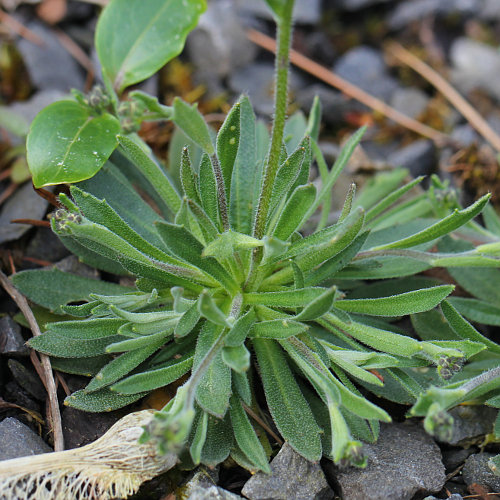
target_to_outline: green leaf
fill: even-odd
[[[108,295],[120,294],[129,292],[131,289],[116,284],[94,279],[79,276],[61,271],[55,267],[49,270],[30,270],[17,273],[11,277],[12,282],[17,289],[32,301],[53,311],[60,311],[60,306],[71,302],[88,300],[90,293],[98,293]]]
[[[234,395],[231,397],[230,416],[233,430],[236,441],[239,447],[250,461],[259,469],[267,473],[271,472],[265,451],[257,436],[253,427],[248,417],[241,404],[239,397]]]
[[[200,165],[199,184],[199,189],[202,208],[214,224],[217,226],[219,225],[219,206],[218,202],[216,178],[215,175],[210,158],[207,154],[203,154]]]
[[[91,393],[87,393],[81,390],[75,392],[66,398],[64,404],[73,408],[84,411],[96,413],[109,412],[129,405],[146,395],[146,393],[142,393],[130,395],[122,395],[114,393],[107,388]]]
[[[308,321],[319,318],[329,311],[330,311],[334,303],[337,288],[334,286],[325,291],[319,296],[304,307],[304,309],[300,313],[295,316],[295,319],[302,321]]]
[[[234,392],[240,396],[242,400],[248,405],[252,405],[252,391],[250,387],[250,383],[247,371],[242,373],[238,372],[233,372],[232,376],[234,388]]]
[[[146,346],[141,348],[126,352],[115,358],[100,370],[98,374],[91,380],[84,390],[86,392],[94,392],[115,382],[129,373],[147,359],[165,343],[165,335],[161,336],[155,336],[155,339],[150,338],[150,343]]]
[[[318,140],[320,124],[321,124],[321,115],[322,111],[321,106],[321,102],[318,96],[315,95],[310,111],[307,125],[306,134],[311,137],[312,140],[316,141]]]
[[[233,167],[235,163],[240,141],[240,117],[241,113],[240,108],[240,102],[236,102],[232,107],[218,133],[216,142],[217,146],[217,157],[219,161],[223,176],[227,200],[229,199]]]
[[[118,138],[121,150],[128,159],[136,165],[149,182],[152,187],[172,212],[175,213],[179,210],[181,203],[180,196],[166,175],[163,169],[150,157],[143,148],[138,145],[134,140],[127,136],[120,135]]]
[[[250,308],[244,315],[237,319],[225,337],[224,344],[229,347],[236,347],[242,344],[245,340],[251,328],[256,321],[257,317],[253,308]]]
[[[195,433],[191,443],[189,451],[194,464],[197,465],[201,462],[201,456],[202,450],[206,440],[208,425],[208,414],[202,411],[199,420],[198,420]]]
[[[199,297],[197,304],[199,314],[204,317],[214,324],[230,328],[232,326],[229,322],[226,315],[222,312],[208,292],[204,291]]]
[[[387,297],[368,299],[339,300],[334,305],[339,309],[350,312],[380,316],[400,316],[427,311],[435,307],[454,290],[454,286],[448,285],[443,285],[404,293]]]
[[[158,340],[162,340],[165,342],[167,337],[172,333],[168,331],[155,331],[155,333],[134,338],[131,338],[110,344],[106,349],[106,353],[119,353],[132,351],[137,349],[141,349],[147,347]]]
[[[151,391],[169,384],[177,380],[185,374],[191,369],[193,362],[193,356],[188,354],[181,358],[172,360],[167,366],[160,368],[146,371],[132,375],[123,379],[119,382],[114,384],[110,387],[111,390],[120,394],[129,395],[140,393],[146,391]]]
[[[283,241],[288,240],[293,233],[301,228],[305,220],[304,218],[309,208],[316,199],[316,187],[312,184],[307,184],[296,188],[288,200],[280,215],[273,232],[273,236]]]
[[[306,288],[291,290],[286,290],[275,292],[255,292],[245,293],[243,297],[246,304],[264,305],[271,307],[286,307],[290,308],[295,307],[304,307],[322,295],[326,289],[318,287],[309,287],[311,288]]]
[[[48,331],[63,335],[69,339],[91,340],[104,338],[116,335],[118,328],[125,323],[122,319],[112,318],[92,318],[92,319],[77,321],[61,321],[47,324]]]
[[[389,244],[372,247],[371,250],[379,250],[393,248],[407,248],[422,244],[436,239],[457,229],[471,220],[479,214],[487,203],[491,195],[486,194],[472,205],[465,209],[461,210],[456,209],[453,213],[438,222],[423,230],[411,236]]]
[[[198,310],[198,304],[196,301],[182,316],[176,326],[175,325],[174,334],[177,338],[184,337],[190,333],[194,329],[200,318],[200,314]]]
[[[253,344],[256,354],[268,406],[274,421],[283,438],[300,454],[310,461],[318,461],[321,457],[322,453],[320,436],[321,431],[316,422],[309,406],[301,392],[287,363],[284,355],[280,348],[273,340],[261,339],[254,339]]]
[[[246,372],[250,366],[250,353],[244,345],[245,344],[241,344],[237,346],[224,346],[222,350],[222,358],[225,364],[229,366],[233,371],[240,373]]]
[[[254,201],[254,190],[260,190],[260,177],[261,173],[258,167],[255,117],[249,98],[245,97],[240,100],[240,137],[238,150],[234,164],[230,186],[230,222],[233,229],[246,234],[251,234],[251,230],[253,218]]]
[[[500,326],[500,307],[494,305],[477,299],[460,297],[450,297],[449,302],[455,308],[464,316],[470,320],[476,322],[488,325]]]
[[[95,175],[104,164],[118,144],[116,137],[120,130],[119,122],[116,118],[106,113],[93,117],[90,110],[73,101],[59,101],[48,106],[40,112],[32,123],[27,139],[27,159],[35,187],[39,188],[44,186],[82,181]]]
[[[307,325],[291,319],[275,319],[277,320],[261,321],[254,324],[248,336],[254,339],[260,338],[263,339],[286,339],[292,336],[296,336],[310,328]]]
[[[180,176],[183,190],[185,195],[196,203],[201,204],[199,196],[197,181],[197,175],[194,170],[192,166],[191,160],[189,156],[188,148],[184,147],[182,151]]]
[[[211,256],[219,258],[229,258],[236,252],[240,250],[251,249],[262,246],[264,245],[263,241],[252,237],[248,235],[229,230],[219,235],[208,245],[207,245],[203,251],[203,256]]]
[[[40,352],[53,356],[67,358],[81,358],[98,356],[106,353],[106,348],[109,344],[122,339],[122,336],[110,336],[94,339],[80,339],[68,338],[64,333],[47,331],[41,335],[32,338],[28,341],[28,345]]]
[[[183,131],[186,136],[192,140],[198,145],[210,156],[214,154],[215,152],[208,126],[197,108],[197,104],[189,105],[181,99],[176,97],[173,102],[173,110],[172,121]]]
[[[229,455],[233,441],[233,435],[231,427],[227,419],[222,419],[209,415],[208,418],[208,422],[206,440],[203,447],[201,455],[201,463],[202,463],[210,467],[214,467],[225,460]]]
[[[97,51],[105,76],[119,92],[128,86],[146,79],[157,71],[166,63],[182,51],[187,34],[196,26],[199,17],[206,7],[205,0],[187,0],[180,3],[173,0],[149,0],[146,4],[141,0],[113,0],[104,10],[98,21],[95,40]]]
[[[111,360],[111,357],[107,355],[100,355],[94,357],[77,359],[73,358],[57,358],[55,357],[51,358],[51,365],[53,369],[66,373],[90,377],[95,375],[101,368]]]
[[[488,347],[491,351],[500,353],[500,345],[492,341],[484,336],[474,328],[471,324],[466,321],[449,301],[443,301],[441,304],[441,308],[453,331],[461,338],[466,340],[470,340],[482,343]]]
[[[231,393],[231,370],[222,360],[221,350],[219,350],[210,364],[198,385],[196,389],[196,400],[200,407],[207,412],[218,417],[222,417],[226,412],[229,405],[229,400]],[[210,350],[219,339],[224,328],[208,321],[206,321],[201,329],[196,347],[193,368],[193,373],[203,361]]]

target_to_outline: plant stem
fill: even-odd
[[[290,48],[292,28],[292,15],[294,0],[286,0],[286,4],[283,8],[282,15],[277,20],[277,35],[278,45],[275,63],[275,73],[274,116],[270,150],[264,176],[254,229],[254,236],[258,239],[263,238],[274,183],[279,165],[279,161],[283,138],[286,116],[288,93],[289,52]],[[261,257],[262,249],[253,255]]]

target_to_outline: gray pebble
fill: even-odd
[[[488,466],[488,461],[495,456],[495,454],[489,453],[472,454],[466,461],[461,473],[466,484],[470,485],[474,483],[489,487],[493,491],[497,492],[500,491],[500,476],[495,475]]]
[[[11,317],[7,316],[0,319],[0,353],[8,355],[21,356],[25,356],[29,355],[29,350],[25,344],[25,341],[21,334],[21,328]]]
[[[28,427],[17,420],[9,417],[0,422],[0,460],[5,460],[51,452],[53,450],[43,441],[44,440]]]

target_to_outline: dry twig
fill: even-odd
[[[55,452],[64,450],[64,444],[61,419],[58,402],[56,388],[49,357],[42,354],[40,356],[43,369],[43,377],[41,377],[48,393],[49,400],[51,429],[53,433],[54,445]],[[38,324],[26,299],[12,284],[4,273],[0,270],[0,282],[2,286],[15,302],[27,320],[32,332],[35,337],[41,334]]]
[[[8,14],[0,8],[0,22],[6,26],[13,32],[31,42],[37,44],[35,45],[43,46],[45,43],[43,39],[35,33],[26,27],[18,21],[12,16]]]
[[[429,66],[399,44],[394,41],[387,46],[387,50],[396,58],[413,69],[440,91],[444,96],[469,122],[491,145],[497,152],[500,152],[500,137],[490,126],[486,121],[457,90],[440,75]]]
[[[343,79],[323,66],[315,62],[298,52],[292,49],[290,52],[290,60],[294,65],[311,74],[328,84],[338,89],[349,97],[353,98],[397,123],[402,126],[432,140],[437,144],[442,145],[450,142],[451,138],[447,135],[415,120],[405,115],[351,83]],[[276,43],[274,39],[254,29],[247,30],[247,36],[252,42],[269,51],[274,53],[276,49]]]

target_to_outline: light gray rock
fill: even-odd
[[[0,319],[0,353],[12,356],[29,356],[29,350],[25,344],[25,341],[21,334],[21,327],[9,316],[5,316]]]
[[[418,117],[427,108],[430,99],[422,90],[412,87],[408,87],[404,88],[398,88],[393,95],[390,104],[391,106],[407,116],[414,118]]]
[[[408,169],[413,177],[417,177],[421,175],[429,175],[435,170],[436,164],[436,149],[432,141],[424,139],[414,141],[414,142],[403,148],[396,151],[387,157],[387,163],[396,167],[403,167]]]
[[[440,491],[445,482],[445,473],[439,448],[428,434],[427,435],[419,424],[382,424],[379,440],[374,444],[365,445],[364,450],[369,462],[365,469],[350,468],[344,469],[334,469],[334,476],[340,487],[343,500],[409,500],[417,493],[430,493]]]
[[[389,75],[381,52],[369,46],[361,45],[346,52],[335,64],[333,70],[338,76],[354,84],[373,95],[385,101],[390,101],[393,94],[398,87],[396,80]]]
[[[0,215],[0,243],[16,240],[32,227],[31,226],[22,224],[12,224],[10,220],[23,218],[36,219],[41,219],[45,214],[48,204],[46,200],[37,195],[33,189],[32,184],[28,182],[14,193],[7,201],[4,205]]]
[[[483,4],[478,14],[479,18],[485,21],[496,21],[500,20],[500,2],[497,0],[483,0]]]
[[[74,88],[82,89],[85,81],[83,73],[74,59],[61,44],[53,31],[37,20],[27,23],[26,27],[36,34],[44,41],[44,45],[37,45],[23,38],[19,40],[18,47],[28,70],[32,82],[39,90],[46,89],[55,89],[67,92]]]
[[[248,480],[242,490],[242,494],[251,500],[322,500],[333,499],[333,493],[328,484],[319,464],[308,461],[293,450],[286,442],[271,463],[271,475],[259,472]]]
[[[480,138],[477,132],[468,124],[463,124],[455,127],[451,134],[451,138],[458,143],[463,146],[469,146],[475,143],[480,143]]]
[[[462,475],[465,482],[468,486],[474,483],[489,487],[492,491],[496,492],[500,491],[500,476],[495,475],[488,466],[488,460],[497,455],[490,453],[473,454],[467,459],[462,470]]]
[[[394,0],[333,0],[333,5],[337,8],[349,11],[354,11],[369,7],[375,5],[390,2]]]
[[[468,446],[482,439],[483,436],[492,432],[493,427],[498,411],[497,409],[485,406],[458,406],[449,411],[453,419],[453,425],[451,438],[445,442],[452,445],[461,445]]]
[[[208,4],[206,12],[202,15],[196,28],[188,37],[186,44],[186,48],[192,61],[196,68],[197,78],[203,80],[216,77],[221,78],[226,76],[236,68],[247,65],[254,59],[257,49],[256,45],[249,41],[240,22],[233,2],[229,0],[219,0]],[[224,23],[224,29],[221,29],[221,19]]]
[[[213,485],[206,488],[199,486],[194,487],[190,492],[189,496],[182,496],[186,500],[235,500],[242,499],[242,497],[223,489],[223,488]]]
[[[396,30],[404,28],[411,23],[432,15],[437,16],[456,14],[464,16],[472,15],[476,14],[481,7],[483,0],[408,0],[398,4],[389,16],[387,21],[390,28]]]
[[[495,48],[474,40],[462,37],[456,39],[451,46],[450,51],[450,58],[453,68],[451,74],[452,83],[460,90],[465,93],[477,88],[481,89],[489,93],[493,97],[500,100],[500,88],[497,84],[498,73],[500,75],[500,54]]]
[[[200,490],[205,490],[217,485],[219,477],[219,468],[209,469],[204,466],[199,466],[187,479],[184,485],[180,489],[183,497],[190,498],[194,494],[193,492]]]
[[[447,497],[447,500],[463,500],[463,499],[462,495],[458,494],[452,494],[451,496]],[[433,496],[428,496],[423,499],[424,500],[439,500],[437,497]]]
[[[5,460],[51,452],[52,450],[42,439],[28,427],[17,420],[9,417],[0,422],[0,460]]]
[[[321,0],[296,0],[293,13],[294,17],[294,22],[298,24],[311,25],[317,24],[320,20],[321,16]],[[237,0],[238,8],[243,15],[249,15],[271,20],[272,19],[272,14],[270,9],[263,0]]]
[[[93,279],[99,279],[99,273],[96,269],[86,265],[79,260],[77,256],[71,254],[55,264],[55,267],[61,271],[71,273],[80,276]]]

